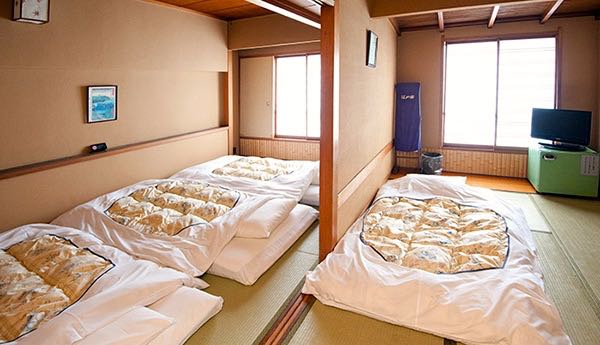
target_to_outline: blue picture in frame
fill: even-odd
[[[117,85],[100,85],[98,86],[88,86],[88,111],[87,122],[90,123],[112,121],[117,119]]]

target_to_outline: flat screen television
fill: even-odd
[[[591,112],[587,111],[583,111],[560,109],[544,109],[534,108],[532,112],[531,137],[542,139],[551,140],[553,143],[539,143],[545,146],[556,149],[565,150],[580,151],[585,150],[585,146],[589,144],[590,140],[591,122]]]

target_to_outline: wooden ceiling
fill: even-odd
[[[273,14],[273,12],[250,2],[245,0],[157,0],[157,1],[184,8],[212,16],[227,21]],[[288,2],[313,14],[320,15],[320,7],[309,0],[288,0]]]
[[[546,1],[515,3],[481,6],[470,8],[453,9],[417,14],[408,14],[390,18],[398,31],[407,31],[437,28],[441,31],[449,27],[472,25],[486,25],[491,28],[495,23],[528,20],[537,20],[542,21],[549,14],[551,18],[593,15],[600,16],[600,0],[557,0],[552,1]]]

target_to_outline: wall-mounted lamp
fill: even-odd
[[[49,0],[14,0],[13,11],[13,20],[21,22],[24,22],[36,24],[43,24],[49,21]]]

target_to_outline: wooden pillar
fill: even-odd
[[[338,202],[337,177],[338,136],[339,132],[339,26],[338,22],[339,10],[339,3],[334,6],[323,5],[321,9],[321,114],[320,179],[320,235],[319,240],[320,246],[319,257],[321,261],[333,249],[336,243]]]

